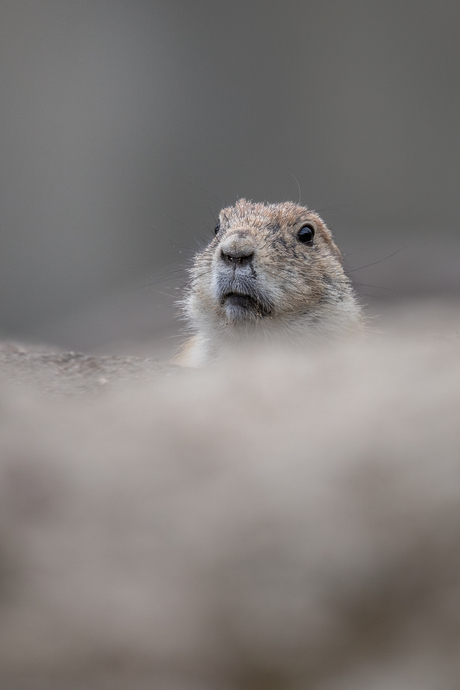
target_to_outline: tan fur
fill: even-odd
[[[183,309],[197,335],[188,340],[175,362],[188,366],[200,366],[219,357],[229,345],[277,342],[303,345],[331,339],[338,335],[359,329],[362,322],[361,311],[349,280],[344,272],[341,255],[327,227],[318,214],[292,202],[277,204],[254,203],[241,199],[234,206],[223,209],[219,217],[220,230],[208,246],[196,256]],[[316,229],[312,247],[300,242],[298,232],[307,222]],[[248,309],[230,302],[229,291],[235,301],[250,296]]]

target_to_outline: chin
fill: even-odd
[[[239,309],[234,307],[230,307],[225,309],[225,313],[227,322],[232,324],[237,325],[253,324],[261,319],[259,315],[253,312],[247,310]]]
[[[230,293],[224,297],[223,304],[227,320],[232,323],[249,323],[257,321],[270,314],[270,309],[262,302],[250,295],[246,295],[234,293]]]

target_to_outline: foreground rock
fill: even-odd
[[[5,385],[0,400],[0,687],[4,690],[267,690],[414,690],[455,690],[460,674],[460,346],[454,322],[451,337],[423,338],[409,334],[380,337],[315,354],[288,352],[242,355],[218,369],[184,370],[114,387],[103,395],[48,396],[29,379],[29,388]],[[126,365],[118,361],[120,377]]]

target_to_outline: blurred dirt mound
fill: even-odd
[[[47,356],[38,352],[28,365],[31,376],[11,374],[20,356],[16,347],[3,347],[0,434],[0,683],[2,690],[254,690],[433,690],[455,690],[460,676],[460,372],[459,318],[451,311],[435,333],[428,328],[394,328],[392,333],[314,353],[289,351],[237,354],[222,367],[199,370],[155,369],[149,360],[110,359],[117,385],[100,387],[84,365],[68,383],[65,355],[54,355],[52,374]],[[60,397],[58,384],[49,388],[49,380],[65,379]]]

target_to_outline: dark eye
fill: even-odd
[[[214,229],[215,236],[216,235],[217,235],[220,229],[220,222],[218,222]]]
[[[303,243],[312,246],[313,242],[315,231],[314,227],[310,224],[305,224],[299,231],[297,236],[299,241]]]

